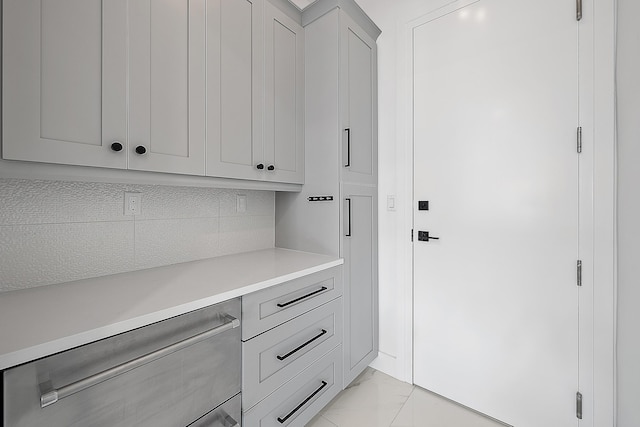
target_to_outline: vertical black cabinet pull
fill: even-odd
[[[345,236],[347,237],[351,237],[351,199],[349,198],[344,199],[347,203],[345,215],[346,215],[347,223],[346,232]]]
[[[350,143],[351,135],[350,128],[346,128],[345,131],[347,134],[347,161],[344,167],[350,167],[351,165],[351,141]]]
[[[322,385],[317,389],[302,402],[288,414],[283,418],[279,417],[277,419],[279,423],[283,424],[301,408],[321,391],[324,387],[328,385],[327,381],[322,381]]]

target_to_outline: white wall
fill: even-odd
[[[274,193],[265,191],[229,190],[183,187],[0,179],[0,292],[45,285],[189,261],[233,253],[274,247]],[[125,190],[142,193],[142,213],[138,216],[125,216],[123,212]],[[247,195],[247,212],[236,213],[236,194]]]
[[[412,382],[411,351],[412,335],[407,326],[411,324],[412,310],[410,302],[412,297],[412,278],[405,273],[411,262],[412,252],[410,238],[412,223],[412,141],[406,133],[407,123],[411,113],[406,96],[410,83],[406,67],[407,44],[405,28],[407,23],[429,12],[450,2],[450,0],[355,0],[381,29],[382,33],[378,40],[378,63],[379,177],[379,282],[380,304],[380,355],[372,366],[404,381]],[[392,211],[387,210],[387,195],[395,196],[396,208]]]
[[[618,0],[618,14],[619,24],[618,41],[618,302],[618,427],[640,427],[640,412],[638,408],[640,401],[640,286],[637,266],[640,255],[640,27],[637,22],[637,18],[640,14],[640,3],[636,0]]]

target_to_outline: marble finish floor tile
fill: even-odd
[[[306,427],[500,427],[505,425],[486,417],[430,392],[395,379],[368,367],[351,385],[337,396],[321,413],[308,423]]]
[[[435,394],[417,387],[415,387],[409,398],[400,410],[390,427],[504,427],[505,425],[466,408]]]
[[[323,419],[338,427],[349,426],[389,427],[413,389],[412,385],[399,381],[381,372],[368,368],[357,378],[335,399],[320,413]],[[315,420],[313,427],[324,426]]]

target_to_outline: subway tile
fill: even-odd
[[[244,217],[220,217],[220,246],[221,254],[229,254],[271,248],[275,246],[275,228],[273,216],[248,216]]]
[[[187,219],[151,220],[135,222],[135,237],[136,269],[142,269],[220,256],[219,237],[218,233],[219,223],[219,218],[193,218]]]
[[[132,270],[134,266],[133,222],[100,222],[92,223],[44,224],[0,226],[0,245],[3,249],[0,259],[0,292],[5,291],[52,284],[117,273]]]
[[[113,184],[28,180],[6,179],[0,179],[0,225],[37,224],[71,223],[76,222],[101,222],[132,221],[132,217],[123,216],[123,194],[127,187],[123,185]]]
[[[226,190],[206,188],[180,187],[148,186],[142,186],[137,189],[142,195],[142,208],[141,213],[135,220],[164,219],[193,218],[209,218],[218,217],[220,212],[220,194]]]

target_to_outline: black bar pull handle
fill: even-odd
[[[351,133],[350,128],[346,128],[345,131],[347,134],[347,161],[344,167],[350,167],[351,165]]]
[[[281,361],[284,360],[300,350],[318,339],[324,335],[328,333],[327,330],[322,329],[320,334],[317,335],[289,352],[282,356],[278,355],[277,359]]]
[[[347,221],[346,227],[345,227],[347,231],[346,232],[345,237],[350,237],[352,236],[351,231],[351,201],[350,197],[345,199],[346,205],[346,209],[345,218]]]
[[[278,308],[283,308],[300,301],[315,295],[328,289],[327,287],[323,286],[321,288],[317,290],[305,295],[292,300],[285,303],[280,303],[276,304]]]
[[[301,408],[314,397],[325,387],[329,384],[325,381],[322,381],[322,385],[317,389],[303,401],[295,408],[288,414],[283,418],[279,417],[277,419],[279,423],[283,424]]]

